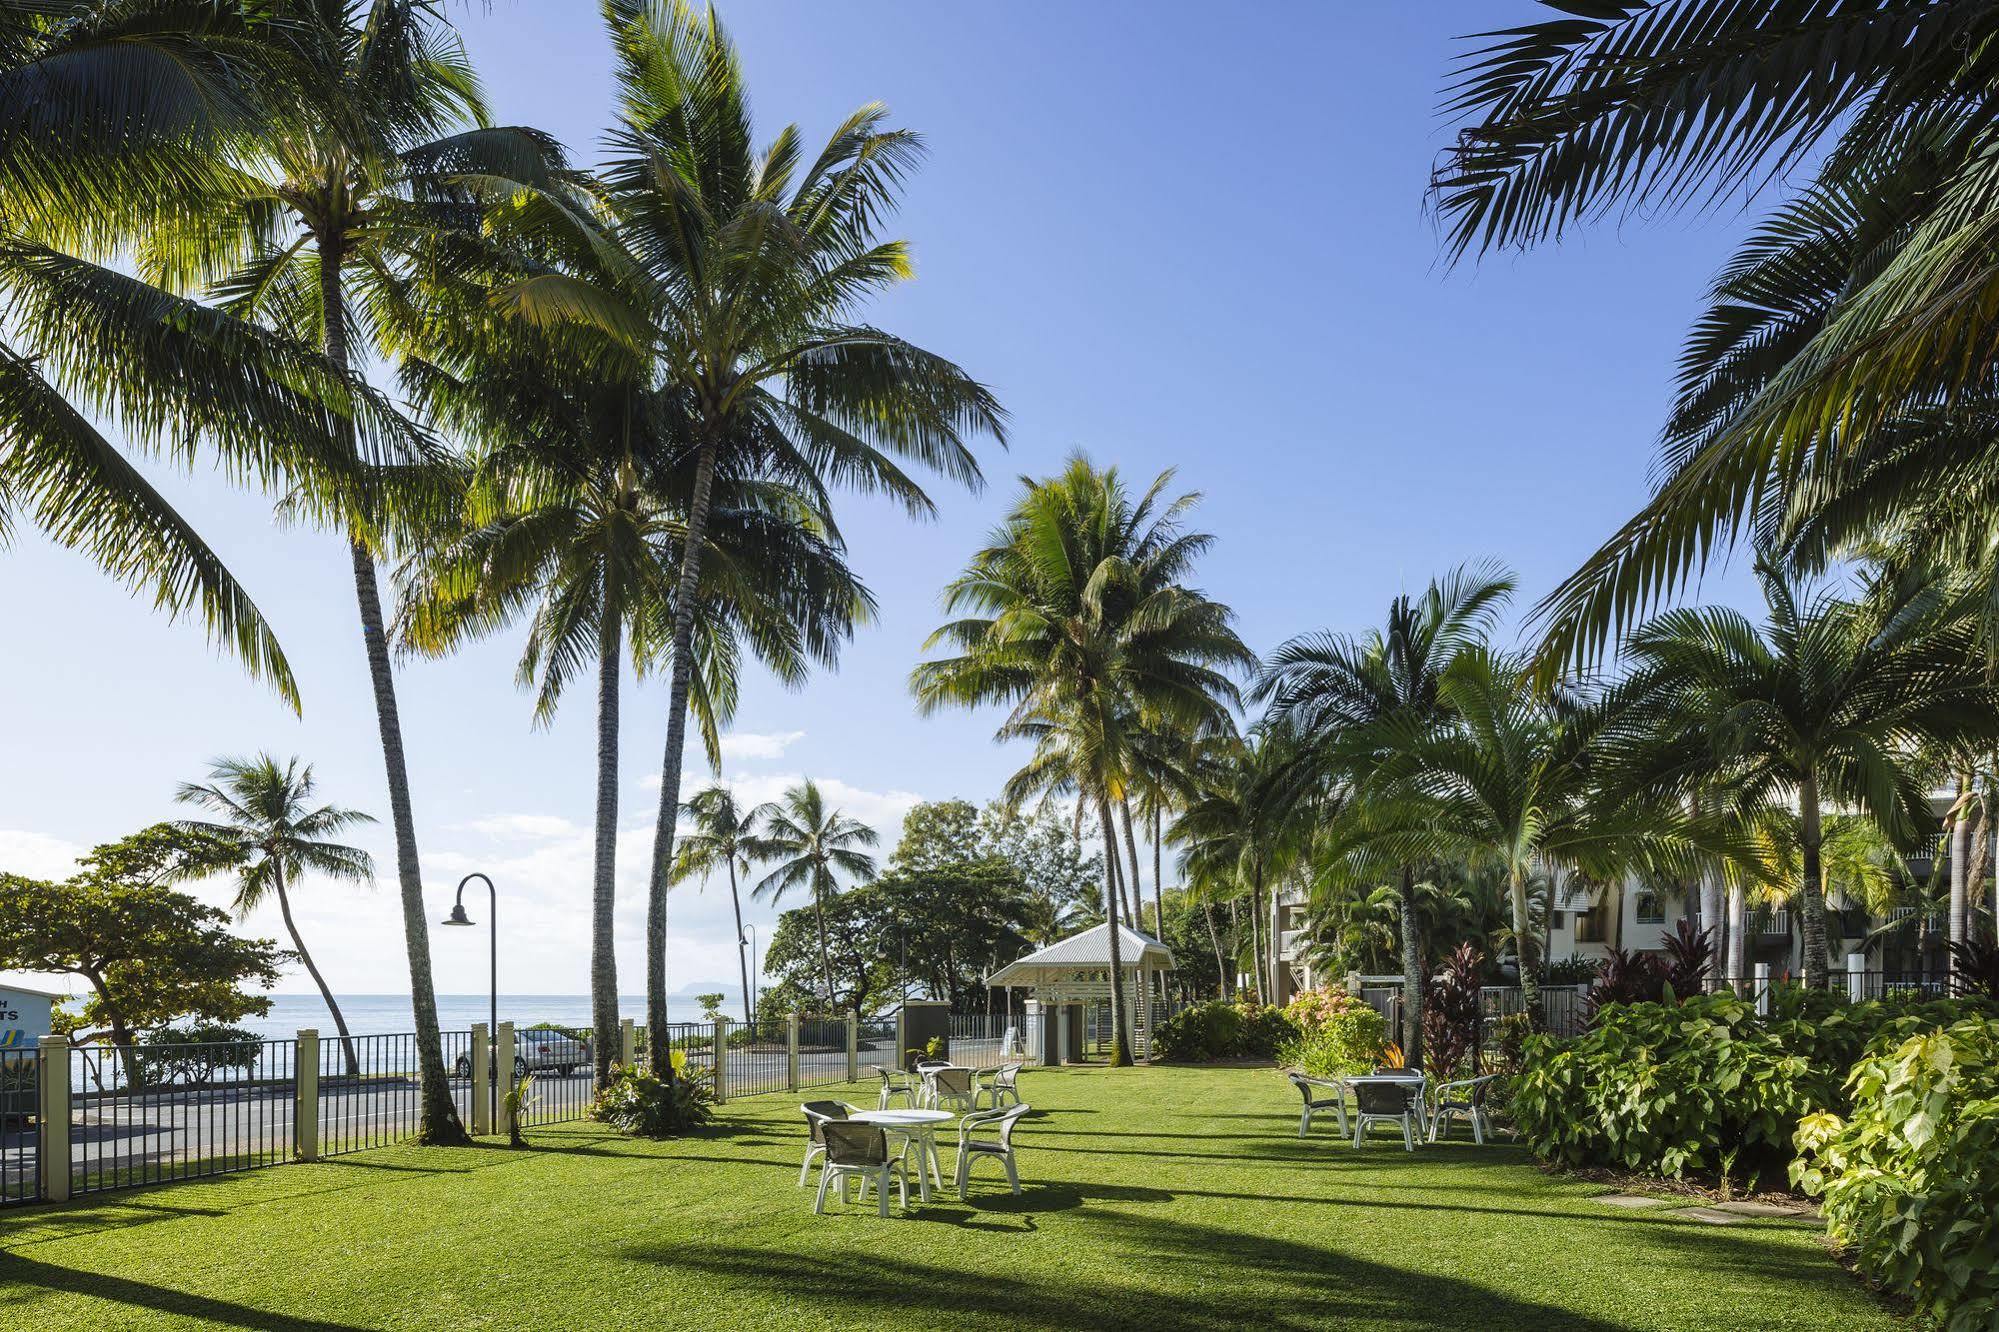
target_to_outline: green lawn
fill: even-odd
[[[1579,1329],[1891,1328],[1899,1322],[1827,1256],[1815,1230],[1794,1224],[1705,1225],[1664,1211],[1624,1212],[1591,1201],[1600,1187],[1540,1175],[1516,1149],[1453,1144],[1408,1155],[1385,1140],[1357,1153],[1326,1126],[1299,1140],[1291,1089],[1269,1070],[1031,1070],[1022,1086],[1039,1111],[1019,1136],[1024,1195],[1011,1197],[992,1162],[982,1163],[969,1204],[950,1197],[883,1222],[869,1206],[811,1215],[811,1191],[794,1188],[802,1136],[794,1096],[732,1102],[712,1133],[663,1145],[625,1141],[586,1124],[536,1131],[532,1151],[398,1149],[0,1215],[0,1327],[58,1330],[208,1326],[278,1329],[396,1328],[1189,1327]]]

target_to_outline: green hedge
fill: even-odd
[[[1219,999],[1190,1005],[1158,1025],[1152,1036],[1151,1053],[1155,1060],[1174,1062],[1201,1062],[1226,1059],[1274,1059],[1280,1046],[1299,1035],[1297,1026],[1278,1008],[1256,1005],[1239,1005]]]

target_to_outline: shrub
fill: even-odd
[[[1797,1129],[1792,1181],[1822,1198],[1831,1238],[1851,1252],[1864,1273],[1912,1299],[1920,1310],[1955,1328],[1991,1327],[1999,1320],[1999,1022],[1970,1017],[1945,1028],[1902,1037],[1894,1024],[1885,1029],[1847,1082],[1854,1108],[1849,1119],[1827,1111],[1807,1116]]]
[[[1152,1038],[1152,1057],[1165,1061],[1196,1062],[1229,1059],[1267,1059],[1275,1056],[1280,1045],[1298,1035],[1298,1026],[1284,1010],[1269,1006],[1212,1000],[1188,1006],[1157,1026]]]
[[[1595,982],[1600,969],[1599,960],[1573,955],[1565,959],[1551,963],[1544,969],[1543,983],[1550,986],[1585,985]]]
[[[1384,1057],[1387,1033],[1385,1020],[1371,1005],[1350,998],[1339,1010],[1284,1043],[1278,1050],[1279,1061],[1315,1077],[1334,1077],[1371,1071]]]
[[[1477,1062],[1482,1023],[1481,1000],[1484,958],[1476,946],[1466,941],[1452,953],[1439,973],[1424,980],[1423,1033],[1423,1059],[1434,1077],[1446,1079],[1462,1068],[1469,1073]]]
[[[675,1137],[708,1124],[712,1119],[713,1096],[706,1074],[689,1067],[684,1054],[675,1050],[671,1056],[675,1076],[671,1084],[639,1066],[612,1065],[610,1081],[594,1097],[590,1116],[629,1135],[650,1138]]]
[[[148,1081],[198,1085],[207,1083],[226,1070],[251,1068],[264,1050],[262,1038],[254,1032],[228,1026],[199,1023],[187,1026],[158,1029],[141,1036],[136,1053]]]
[[[1979,997],[1999,1001],[1999,943],[1982,939],[1972,938],[1949,945],[1952,962],[1952,994]]]

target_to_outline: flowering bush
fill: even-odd
[[[1383,1056],[1387,1034],[1385,1021],[1373,1007],[1335,987],[1300,992],[1283,1011],[1296,1028],[1296,1034],[1277,1048],[1279,1062],[1299,1068],[1312,1077],[1330,1077],[1370,1071]]]
[[[1339,986],[1329,986],[1301,991],[1285,1006],[1284,1013],[1302,1032],[1309,1033],[1351,1012],[1356,1006],[1365,1007],[1364,1003]]]
[[[591,1117],[633,1136],[656,1138],[676,1136],[711,1122],[713,1097],[706,1074],[688,1067],[685,1053],[676,1049],[671,1055],[675,1078],[669,1083],[640,1066],[613,1065],[609,1082],[593,1099]]]

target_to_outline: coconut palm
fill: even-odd
[[[829,807],[818,784],[808,779],[786,790],[779,800],[760,807],[764,815],[757,845],[764,858],[777,863],[751,890],[755,900],[777,903],[794,890],[804,888],[811,896],[819,935],[825,1003],[830,1009],[833,992],[830,951],[824,916],[826,902],[838,893],[840,874],[852,879],[868,879],[878,871],[875,859],[864,850],[879,844],[876,830]]]
[[[749,961],[741,911],[738,874],[747,875],[757,863],[773,858],[778,849],[759,832],[781,814],[768,803],[744,811],[729,788],[718,784],[699,791],[685,806],[690,826],[680,831],[674,881],[706,876],[719,867],[726,868],[736,929],[745,1021],[753,1014]]]
[[[290,50],[272,126],[232,155],[227,167],[187,208],[150,230],[136,252],[141,275],[166,287],[210,289],[224,310],[314,344],[343,373],[367,345],[393,353],[421,328],[424,310],[414,295],[420,275],[449,271],[478,238],[486,203],[533,185],[551,195],[572,189],[555,142],[531,128],[493,126],[462,45],[431,0],[376,0],[352,4],[324,2],[285,9]],[[466,1141],[447,1087],[436,1015],[415,823],[375,556],[390,537],[437,522],[442,488],[423,469],[365,469],[361,480],[306,488],[291,497],[294,507],[344,527],[386,772],[417,1031],[421,1140]]]
[[[1464,566],[1429,584],[1419,599],[1400,594],[1390,605],[1385,625],[1362,638],[1320,632],[1291,639],[1270,656],[1256,685],[1257,696],[1268,700],[1268,718],[1294,726],[1303,743],[1317,747],[1323,785],[1352,787],[1357,777],[1372,771],[1381,754],[1385,726],[1401,732],[1420,732],[1439,721],[1441,676],[1453,656],[1482,642],[1514,588],[1512,577],[1494,565]],[[1403,1050],[1413,1059],[1420,1047],[1423,959],[1418,913],[1406,904],[1399,914],[1403,980]],[[1371,803],[1348,798],[1339,804],[1347,831],[1364,832],[1378,847],[1388,830],[1406,828],[1409,820],[1390,805],[1385,787],[1371,788]],[[1326,889],[1344,892],[1353,886],[1349,871],[1378,884],[1377,872],[1343,852],[1321,860],[1339,882],[1327,881]],[[1414,890],[1421,855],[1394,867],[1394,876],[1404,890]]]
[[[293,915],[290,893],[309,873],[356,883],[372,880],[373,861],[365,851],[329,840],[349,828],[374,821],[369,814],[332,805],[313,806],[316,784],[312,767],[292,758],[281,764],[267,753],[250,758],[219,758],[212,763],[208,783],[182,783],[175,799],[219,816],[220,822],[181,821],[178,826],[213,838],[236,851],[234,908],[240,919],[274,897],[297,955],[325,1002],[339,1036],[348,1077],[358,1078],[360,1070],[351,1036],[337,1001],[308,950]]]
[[[1878,577],[1856,601],[1812,588],[1764,560],[1756,568],[1768,608],[1763,626],[1725,608],[1688,608],[1666,612],[1641,627],[1627,645],[1631,673],[1621,689],[1631,734],[1650,737],[1659,771],[1688,785],[1726,781],[1740,805],[1751,808],[1796,803],[1806,982],[1823,987],[1828,973],[1823,861],[1826,804],[1868,815],[1895,844],[1906,847],[1933,827],[1919,748],[1988,746],[1999,729],[1999,685],[1984,667],[1962,584],[1937,577]]]
[[[1096,814],[1104,837],[1111,970],[1122,976],[1114,863],[1118,860],[1114,812],[1136,783],[1147,736],[1170,730],[1193,735],[1220,723],[1239,696],[1228,672],[1250,670],[1255,659],[1232,629],[1232,612],[1184,583],[1211,537],[1185,530],[1182,520],[1199,496],[1165,497],[1173,473],[1163,473],[1135,499],[1114,469],[1099,470],[1079,455],[1055,478],[1027,482],[1009,515],[943,595],[950,620],[927,639],[926,649],[948,644],[957,654],[918,665],[911,680],[922,711],[997,703],[1010,709],[996,736],[1032,741],[1036,751],[1007,784],[1005,798],[1015,805],[1034,795],[1073,793]],[[1121,984],[1111,985],[1114,1065],[1131,1060]]]
[[[584,324],[622,344],[635,375],[686,400],[692,488],[677,614],[670,636],[667,734],[649,888],[647,1021],[665,1024],[665,903],[674,859],[691,672],[694,600],[717,478],[758,476],[813,495],[821,511],[826,491],[838,485],[885,495],[914,514],[931,512],[930,500],[894,460],[911,460],[971,485],[980,475],[966,442],[979,434],[1002,435],[1001,412],[989,392],[945,359],[858,320],[863,303],[909,276],[908,248],[879,232],[921,150],[916,135],[886,127],[886,109],[869,104],[849,116],[815,155],[789,125],[755,150],[740,61],[716,16],[678,0],[606,0],[619,97],[594,212],[540,195],[523,209],[577,257],[569,270],[523,278],[497,308],[540,325]]]
[[[1782,0],[1662,0],[1652,4],[1591,7],[1493,33],[1462,64],[1449,108],[1472,121],[1439,166],[1434,193],[1455,253],[1534,242],[1615,210],[1724,204],[1810,163],[1815,175],[1740,252],[1716,287],[1714,308],[1689,339],[1659,487],[1651,502],[1545,603],[1551,659],[1590,656],[1753,522],[1765,547],[1834,543],[1941,498],[1964,521],[1928,528],[1927,540],[1954,547],[1993,574],[1989,497],[1999,480],[1989,421],[1999,374],[1990,353],[1999,270],[1991,241],[1999,215],[1989,204],[1999,165],[1988,149],[1999,15],[1992,7],[1893,0],[1863,5],[1801,5]]]

